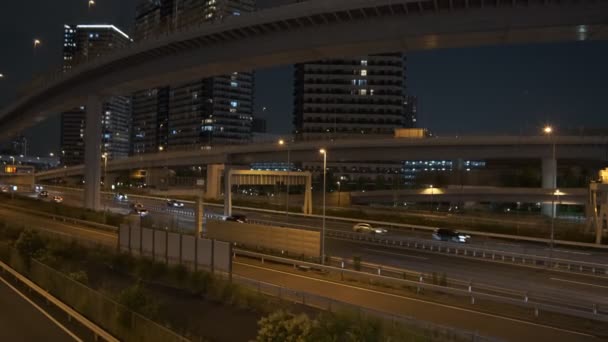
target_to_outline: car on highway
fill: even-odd
[[[133,212],[141,217],[146,216],[150,213],[148,211],[143,205],[143,204],[136,202],[138,203],[133,203],[132,206]]]
[[[38,193],[38,197],[41,198],[48,198],[49,194],[48,191],[43,190]]]
[[[468,243],[472,236],[450,229],[442,228],[438,228],[433,232],[432,237],[435,240],[452,242],[463,243]]]
[[[128,196],[126,194],[122,193],[117,193],[114,197],[116,201],[123,202],[128,201]]]
[[[382,234],[384,234],[388,233],[388,230],[384,228],[377,227],[373,227],[371,224],[367,223],[358,223],[353,226],[353,231],[360,233]]]
[[[56,203],[62,203],[63,201],[63,197],[59,196],[53,196],[52,201]]]
[[[231,216],[226,217],[225,221],[229,221],[241,223],[247,223],[247,219],[245,215],[240,214],[236,214]]]
[[[9,188],[8,186],[2,186],[0,190],[3,193],[8,193],[10,189]]]
[[[168,199],[166,203],[168,207],[179,208],[180,208],[184,207],[184,203],[176,200],[174,199]]]

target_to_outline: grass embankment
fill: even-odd
[[[109,212],[99,212],[79,207],[75,207],[60,203],[51,202],[33,198],[16,196],[11,199],[11,195],[1,194],[1,203],[5,204],[43,212],[56,215],[61,216],[115,226],[117,226],[124,221],[124,215],[117,214]]]

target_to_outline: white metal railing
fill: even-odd
[[[455,284],[458,286],[445,286],[428,283],[428,276],[418,275],[415,280],[407,280],[381,270],[373,273],[348,269],[346,264],[340,264],[336,266],[325,265],[249,251],[235,248],[233,252],[238,256],[259,259],[264,263],[269,261],[292,266],[296,268],[306,267],[310,269],[369,279],[382,283],[395,283],[415,288],[419,292],[426,289],[468,298],[473,305],[476,299],[488,300],[497,303],[514,305],[532,311],[536,317],[543,311],[556,313],[605,322],[608,322],[608,308],[596,303],[584,302],[580,300],[567,302],[560,298],[532,295],[528,293],[519,293],[498,288],[474,284]]]
[[[5,272],[7,272],[13,276],[19,281],[35,292],[47,301],[68,315],[70,319],[74,319],[87,329],[93,333],[96,341],[99,337],[108,342],[116,342],[120,341],[94,323],[89,320],[78,312],[73,309],[69,306],[50,294],[30,280],[11,268],[11,267],[0,261],[0,267]]]

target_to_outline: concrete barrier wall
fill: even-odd
[[[243,224],[235,222],[210,220],[207,223],[207,237],[214,239],[225,241],[234,242],[250,247],[271,249],[278,251],[284,251],[292,255],[297,256],[302,255],[310,257],[318,257],[320,254],[320,232],[304,230],[269,226],[254,224]]]
[[[199,238],[192,235],[170,232],[163,230],[156,230],[145,228],[134,227],[127,224],[122,224],[119,230],[119,249],[123,252],[127,252],[133,255],[139,255],[142,250],[143,256],[153,258],[158,262],[162,262],[173,265],[180,264],[195,269],[206,269],[231,274],[232,256],[232,248],[231,243],[227,242]]]

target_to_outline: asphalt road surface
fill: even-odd
[[[11,285],[0,275],[0,341],[9,341],[32,342],[49,341],[58,342],[81,341],[78,337],[67,332],[69,330],[44,310],[46,309],[40,306],[36,307],[34,302],[21,296],[16,288],[11,288]]]

